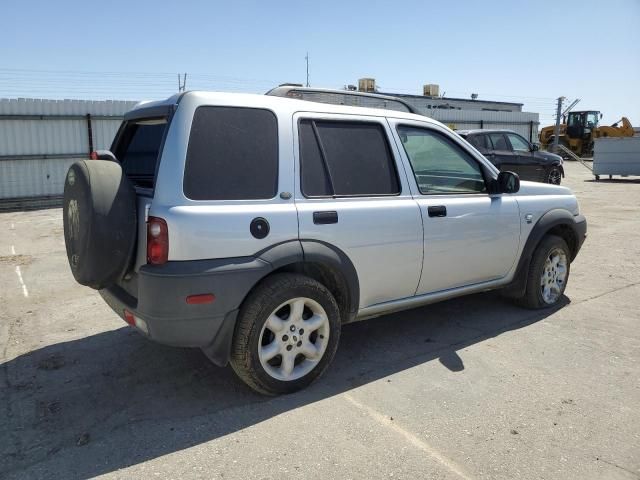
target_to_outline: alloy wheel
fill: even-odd
[[[567,254],[562,249],[558,248],[554,248],[550,252],[546,259],[540,281],[540,286],[542,297],[545,303],[551,305],[557,302],[561,295],[566,284],[568,268]]]
[[[321,360],[327,347],[330,333],[330,326],[327,314],[322,306],[316,301],[306,297],[299,297],[288,300],[279,306],[270,314],[261,331],[259,339],[258,354],[261,365],[270,376],[280,381],[290,381],[298,379],[308,374]]]

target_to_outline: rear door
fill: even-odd
[[[389,127],[384,117],[367,117],[331,114],[299,113],[294,116],[294,152],[297,157],[296,194],[300,238],[325,242],[343,251],[355,266],[360,286],[360,307],[412,296],[416,291],[422,266],[422,222],[419,207],[412,197],[405,172],[399,160],[398,151],[393,142],[389,142]]]
[[[158,165],[170,119],[171,109],[167,108],[134,110],[127,115],[114,140],[111,149],[122,167],[124,173],[136,190],[138,223],[138,239],[144,239],[137,242],[135,257],[135,271],[146,262],[146,215],[151,204],[154,191]]]

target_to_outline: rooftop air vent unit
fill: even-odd
[[[439,85],[435,84],[427,84],[423,85],[423,94],[424,96],[437,97],[439,96]]]
[[[376,86],[375,79],[373,78],[362,78],[358,80],[358,90],[362,92],[376,92]]]

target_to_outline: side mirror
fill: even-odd
[[[540,147],[539,146],[538,144],[534,143],[531,147],[531,151],[538,151]]]
[[[110,161],[117,162],[117,160],[115,156],[111,151],[107,150],[99,150],[91,152],[90,157],[91,160],[106,160]]]
[[[519,191],[520,186],[520,182],[519,177],[516,173],[509,171],[504,171],[499,173],[496,182],[495,180],[496,185],[495,189],[497,193],[515,193]]]

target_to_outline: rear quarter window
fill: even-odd
[[[196,109],[192,124],[185,165],[183,186],[184,194],[189,198],[195,200],[219,200],[270,199],[276,195],[278,176],[278,142],[277,119],[271,111],[251,108],[203,106]]]

